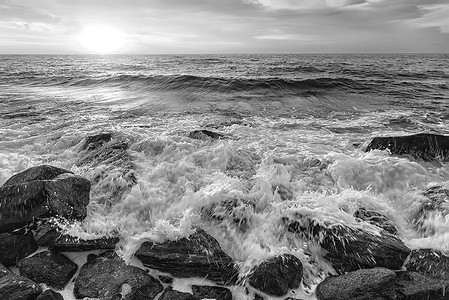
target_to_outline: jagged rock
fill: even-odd
[[[449,286],[436,279],[432,279],[418,273],[412,272],[399,272],[397,276],[396,284],[397,296],[397,300],[425,300],[429,299],[436,300],[445,300],[449,299]]]
[[[33,181],[52,180],[58,176],[62,174],[67,173],[73,174],[71,171],[56,167],[48,165],[39,165],[41,166],[32,167],[24,171],[14,175],[7,180],[3,185],[4,186],[14,185],[18,185],[26,183]]]
[[[109,251],[97,256],[93,255],[89,255],[87,263],[83,265],[75,281],[74,290],[74,294],[76,298],[85,298],[83,297],[97,298],[101,300],[111,300],[115,299],[134,300],[154,299],[154,297],[162,291],[163,287],[158,281],[142,269],[128,265],[113,252]]]
[[[232,294],[229,289],[223,287],[213,286],[201,286],[193,285],[192,287],[193,295],[195,299],[205,299],[226,300],[232,300]]]
[[[383,150],[388,149],[392,154],[403,155],[410,155],[416,158],[420,158],[427,161],[435,160],[436,159],[447,160],[449,155],[449,137],[443,135],[422,133],[408,136],[384,137],[374,137],[367,147],[366,151],[377,149]]]
[[[204,130],[194,130],[190,132],[189,131],[188,137],[192,138],[193,139],[197,139],[206,141],[211,140],[221,139],[225,139],[226,137],[222,134],[208,130],[202,129]]]
[[[398,230],[396,226],[389,218],[382,214],[377,212],[368,210],[362,207],[359,207],[354,213],[354,217],[355,217],[360,220],[367,222],[380,228],[391,234],[396,235]]]
[[[264,300],[264,298],[256,293],[254,296],[254,300]]]
[[[166,284],[170,284],[173,283],[173,278],[169,276],[159,275],[158,277],[160,281]]]
[[[158,300],[194,300],[196,299],[192,294],[188,293],[181,292],[174,290],[170,288],[167,288]]]
[[[291,254],[286,254],[271,258],[263,262],[255,268],[249,278],[249,284],[255,288],[269,295],[279,297],[285,295],[291,289],[298,288],[302,280],[303,270],[302,264],[300,260]]]
[[[50,180],[37,180],[11,185],[2,186],[0,189],[0,206],[2,209],[0,213],[0,232],[8,232],[26,225],[33,223],[36,219],[55,216],[71,219],[83,220],[87,214],[86,206],[89,202],[90,183],[87,179],[68,173],[63,173]]]
[[[413,271],[430,277],[444,280],[449,282],[449,257],[438,251],[430,249],[420,249],[418,250],[413,250],[404,266],[409,271]]]
[[[53,246],[56,240],[61,234],[61,230],[57,225],[47,222],[46,223],[38,225],[34,233],[35,238],[38,245],[42,247],[48,247]]]
[[[289,232],[293,232],[299,235],[304,239],[316,242],[327,252],[324,257],[331,263],[335,270],[341,273],[367,268],[382,267],[393,269],[400,269],[411,251],[399,238],[384,231],[378,235],[341,224],[336,224],[322,225],[312,217],[304,216],[300,214],[293,215],[293,221],[288,218],[282,218],[287,226]]]
[[[11,300],[34,300],[43,292],[40,286],[34,282],[22,276],[17,275],[8,270],[6,267],[0,264],[0,299]]]
[[[205,219],[209,221],[217,221],[221,222],[224,220],[229,220],[238,227],[241,231],[246,231],[247,227],[248,229],[249,218],[253,213],[255,206],[252,202],[243,199],[232,198],[219,202],[210,204],[206,206],[201,209],[201,216]]]
[[[347,274],[327,278],[317,286],[316,291],[317,300],[337,300],[360,299],[364,299],[368,300],[373,299],[396,300],[395,283],[396,275],[393,271],[383,268],[374,268],[370,269],[363,269],[347,273]]]
[[[57,253],[53,253],[49,251],[44,251],[27,258],[22,259],[17,265],[22,275],[38,283],[44,283],[56,289],[63,289],[69,282],[78,269],[77,265],[64,255]]]
[[[28,231],[27,233],[20,232],[6,233],[0,234],[0,263],[7,266],[14,265],[20,259],[36,251],[38,248],[32,232]]]
[[[228,255],[224,253],[219,244],[214,238],[199,228],[196,232],[187,238],[182,238],[175,241],[166,241],[162,243],[145,242],[136,253],[135,256],[142,261],[144,265],[150,268],[159,270],[180,278],[197,277],[205,277],[208,279],[220,284],[232,284],[236,282],[238,274],[238,270],[234,262]]]
[[[47,289],[40,295],[35,299],[38,300],[64,300],[62,295],[61,294],[49,289]]]
[[[64,234],[59,236],[50,247],[50,250],[57,252],[76,252],[96,250],[100,249],[103,250],[114,250],[116,245],[119,241],[118,237],[107,238],[105,237],[97,239],[90,240],[86,240]]]
[[[105,143],[109,142],[112,138],[112,134],[110,133],[103,133],[95,135],[86,137],[84,142],[82,146],[81,147],[82,150],[93,150],[97,148],[102,146]]]

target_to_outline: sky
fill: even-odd
[[[100,26],[111,28],[112,36],[106,37],[104,43],[112,39],[121,43],[117,53],[163,54],[214,53],[274,53],[395,52],[449,52],[449,0],[38,0],[0,0],[0,53],[14,54],[31,53],[90,53],[92,47],[86,46],[80,37]],[[99,41],[100,37],[93,35],[91,39]]]

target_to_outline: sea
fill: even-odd
[[[433,230],[417,230],[410,221],[424,190],[435,185],[449,186],[449,164],[443,160],[425,161],[406,156],[395,156],[384,150],[364,151],[372,137],[428,133],[449,134],[449,54],[243,54],[236,55],[0,55],[0,185],[13,175],[33,166],[47,164],[65,168],[90,180],[92,186],[87,218],[82,222],[62,224],[66,232],[88,240],[108,235],[121,237],[116,252],[128,262],[138,265],[133,255],[143,241],[162,241],[187,236],[198,226],[218,240],[223,250],[239,264],[242,278],[264,259],[288,252],[302,259],[305,278],[300,288],[289,293],[292,298],[315,299],[314,288],[324,277],[335,272],[322,258],[320,250],[289,233],[282,219],[306,212],[325,224],[337,223],[368,230],[368,225],[357,222],[353,215],[358,206],[385,214],[399,229],[399,236],[410,249],[428,248],[449,252],[449,217],[436,214],[425,222]],[[126,155],[109,159],[103,156],[91,156],[82,148],[87,136],[112,132],[112,141],[128,144]],[[194,130],[208,130],[224,135],[221,139],[207,138],[195,139],[188,135]],[[232,292],[240,299],[254,299],[242,286],[235,286]],[[175,279],[175,288],[188,290],[190,283],[202,279]]]

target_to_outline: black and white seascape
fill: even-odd
[[[13,40],[0,57],[0,300],[87,299],[215,299],[219,300],[324,299],[449,299],[449,53],[372,54],[274,54],[283,48],[261,48],[274,53],[254,54],[243,48],[245,54],[128,54],[126,33],[88,25],[78,38],[86,53],[66,54],[44,54],[34,45],[27,55]],[[291,2],[244,1],[246,7],[258,2],[266,13],[271,9],[286,14],[296,9]],[[89,34],[89,30],[118,37],[115,42]],[[269,33],[272,41],[284,46],[285,35]],[[0,13],[7,8],[25,8],[0,0]],[[389,1],[363,1],[367,9]],[[177,47],[165,53],[183,53]],[[446,35],[447,26],[441,25],[441,34]],[[438,20],[435,6],[433,27]],[[444,2],[438,9],[448,11]],[[407,47],[425,52],[409,43]],[[13,29],[4,29],[4,37]],[[373,52],[384,52],[373,46]]]

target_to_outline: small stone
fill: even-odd
[[[161,275],[158,276],[158,277],[160,281],[166,284],[170,284],[173,283],[173,278],[169,276]]]
[[[42,293],[42,289],[39,285],[25,277],[17,275],[8,270],[6,267],[0,264],[0,299],[11,300],[34,300]]]
[[[396,298],[395,286],[394,286],[396,275],[393,271],[383,268],[374,268],[370,269],[363,269],[347,273],[347,274],[327,278],[317,286],[316,291],[317,300],[337,300],[360,299],[376,299],[395,300]]]
[[[38,248],[32,232],[28,231],[27,233],[16,232],[10,233],[6,233],[0,234],[0,263],[6,266],[10,266],[15,264],[20,259],[36,251]]]
[[[302,264],[300,260],[291,254],[286,254],[268,259],[255,268],[249,278],[249,284],[255,288],[269,295],[279,297],[287,294],[290,289],[298,288],[302,280],[303,270]]]
[[[54,291],[50,289],[47,289],[40,295],[35,299],[38,300],[64,300],[62,295],[61,294]]]
[[[60,235],[50,247],[50,250],[57,252],[78,252],[96,250],[100,249],[103,250],[114,250],[116,245],[119,241],[119,237],[107,238],[105,237],[97,239],[89,240],[80,239],[69,235]]]
[[[206,141],[209,140],[224,139],[225,137],[224,135],[219,133],[208,130],[192,130],[188,135],[189,137],[193,139],[197,139]]]
[[[57,253],[53,253],[49,251],[44,251],[27,258],[22,259],[17,265],[22,275],[38,283],[44,283],[56,289],[63,289],[69,282],[78,269],[77,265],[64,255]]]
[[[226,288],[222,287],[214,286],[200,286],[194,285],[192,286],[193,296],[197,299],[205,299],[226,300],[232,300],[232,294],[230,290]]]

